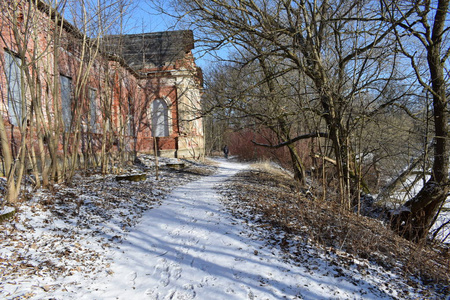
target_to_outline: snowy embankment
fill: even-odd
[[[323,253],[305,244],[305,252],[313,253],[301,265],[286,258],[280,249],[272,246],[256,231],[250,230],[247,221],[232,215],[224,205],[215,187],[247,166],[220,159],[219,171],[211,176],[206,176],[175,189],[159,205],[143,213],[136,226],[130,228],[123,240],[110,237],[111,245],[104,245],[100,260],[96,256],[96,271],[93,276],[82,270],[47,280],[39,275],[15,278],[14,282],[0,286],[9,290],[0,291],[0,295],[8,299],[28,293],[30,299],[52,298],[61,299],[276,299],[391,299],[399,296],[397,289],[409,289],[393,274],[384,274],[378,277],[376,268],[358,268],[368,262],[354,259],[355,268],[344,270],[333,263],[332,255]],[[81,241],[79,245],[67,245],[68,251],[74,251],[89,244],[95,245],[97,240],[92,240],[87,244]],[[412,300],[419,296],[410,291],[409,295]],[[13,290],[14,285],[22,286]],[[80,259],[90,259],[86,255]],[[359,269],[366,270],[364,274]]]

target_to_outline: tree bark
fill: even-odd
[[[444,68],[445,60],[441,59],[442,41],[443,35],[445,30],[446,20],[450,0],[439,0],[430,37],[426,46],[428,67],[429,69],[431,85],[431,90],[433,97],[433,109],[435,141],[433,146],[434,150],[434,158],[431,177],[417,195],[405,203],[402,209],[393,216],[391,227],[406,239],[417,241],[424,239],[427,235],[433,224],[437,212],[442,203],[446,200],[449,190],[448,170],[449,162],[449,157],[447,141],[449,137],[448,130],[448,108],[446,96],[446,87],[444,75]]]

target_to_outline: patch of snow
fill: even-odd
[[[16,209],[12,207],[5,207],[2,209],[0,209],[0,216],[3,215],[13,212]]]
[[[54,212],[37,210],[33,206],[24,208],[23,217],[30,220],[17,228],[35,242],[23,249],[5,243],[0,249],[0,262],[17,255],[23,256],[23,263],[35,267],[35,273],[15,278],[1,278],[0,297],[7,299],[19,298],[42,299],[219,299],[391,299],[408,295],[411,300],[420,296],[401,283],[394,285],[398,277],[363,260],[349,258],[353,263],[347,268],[334,264],[336,253],[305,244],[300,261],[294,261],[279,247],[270,246],[255,226],[247,221],[233,216],[224,205],[216,187],[235,174],[249,166],[220,159],[219,171],[211,176],[205,176],[175,189],[165,198],[161,193],[161,204],[140,214],[128,216],[126,207],[101,207],[101,192],[90,197],[86,194],[81,198],[84,202],[77,215],[59,219],[53,216]],[[90,209],[103,210],[111,218],[103,218],[100,213],[96,219],[88,219]],[[45,254],[55,251],[68,259],[45,261]],[[73,233],[76,238],[70,239],[61,234],[61,240],[48,239],[49,234]],[[51,271],[59,268],[67,268],[63,276]],[[131,226],[122,227],[121,221],[128,219]],[[45,263],[53,267],[44,269]],[[155,184],[148,179],[145,184]],[[130,199],[119,198],[125,202]]]

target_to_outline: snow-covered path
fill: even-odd
[[[302,268],[296,267],[282,261],[276,251],[264,246],[264,242],[257,239],[250,239],[243,233],[245,226],[235,221],[219,201],[220,196],[213,187],[247,166],[226,161],[222,161],[217,175],[205,177],[174,190],[161,206],[147,211],[139,225],[132,229],[127,238],[120,246],[120,251],[111,252],[114,262],[111,266],[112,274],[103,279],[93,282],[91,286],[85,288],[85,293],[76,295],[80,299],[224,299],[343,299],[347,298],[362,299],[382,299],[387,295],[382,293],[371,294],[366,287],[359,287],[331,276],[314,278]]]

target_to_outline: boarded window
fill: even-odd
[[[164,100],[159,99],[152,101],[152,133],[154,137],[160,137],[169,136],[169,128],[168,109],[167,105]]]
[[[89,95],[90,109],[90,124],[89,122],[91,132],[97,132],[97,104],[96,100],[97,92],[95,89],[91,88],[89,88],[88,97]]]
[[[22,106],[22,91],[21,82],[22,84],[20,68],[21,64],[21,60],[17,57],[9,52],[5,52],[5,69],[8,87],[8,110],[11,124],[17,126],[21,125],[23,107]]]
[[[72,79],[69,77],[61,75],[60,77],[61,87],[61,98],[62,112],[62,116],[66,132],[67,131],[69,131],[71,125],[72,117]]]

